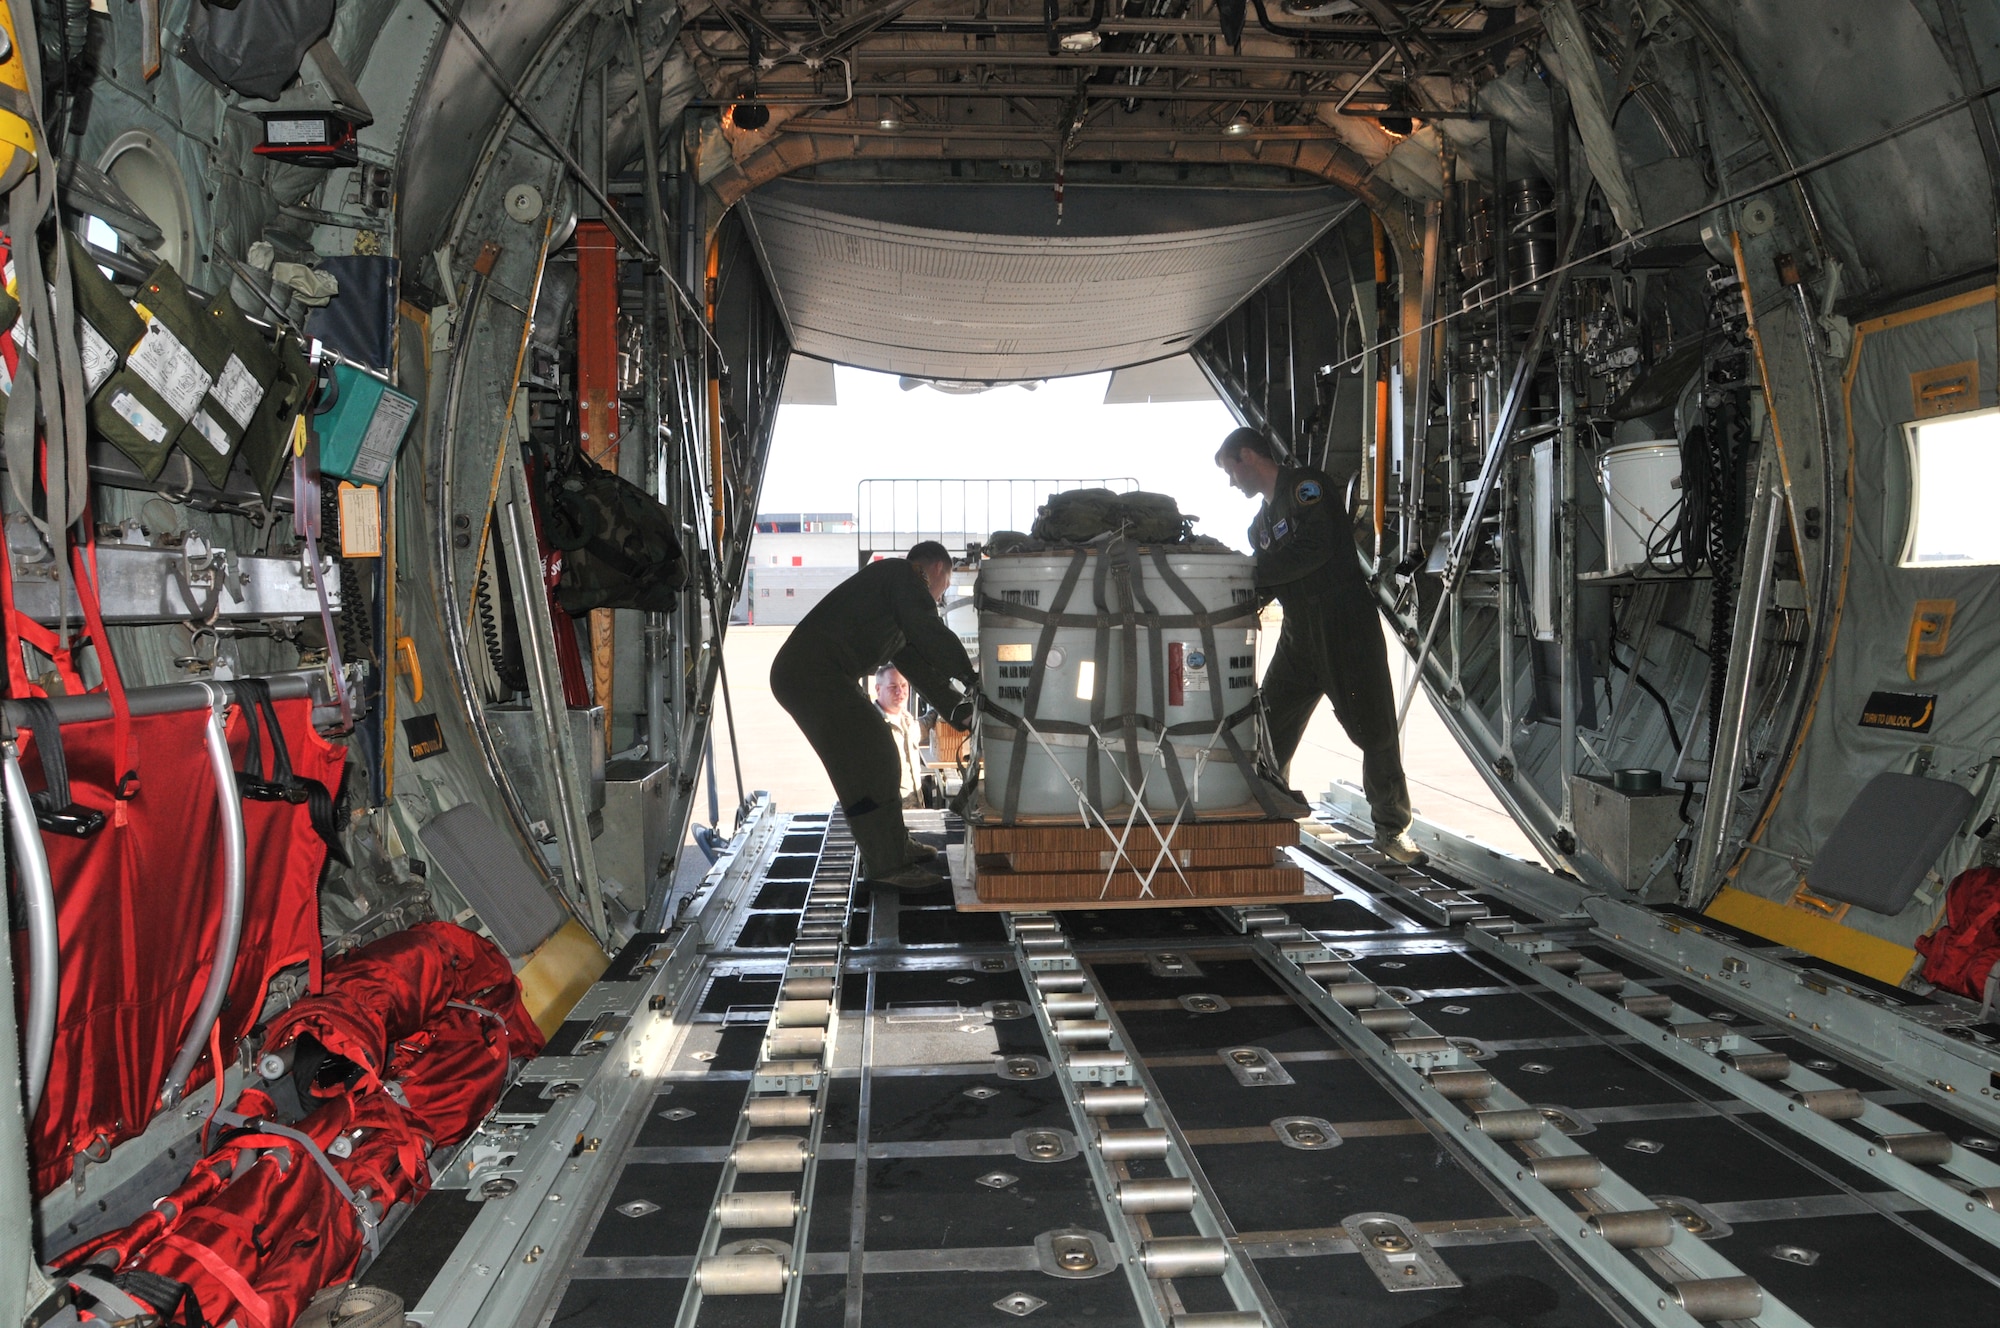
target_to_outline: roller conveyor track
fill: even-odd
[[[847,906],[853,853],[838,819],[763,814],[716,870],[680,932],[636,940],[515,1087],[366,1278],[402,1291],[422,1324],[698,1325],[1045,1324],[1552,1326],[1752,1321],[1764,1327],[1979,1323],[2000,1300],[1999,1155],[1978,1110],[1911,1088],[1799,1025],[1769,1026],[1754,999],[1606,943],[1583,917],[1550,917],[1464,872],[1401,870],[1334,834],[1301,856],[1325,893],[1286,909],[957,914],[947,894],[855,896],[831,955],[825,922]],[[822,1072],[775,1077],[775,1038],[810,1022],[827,999]],[[745,1171],[745,1144],[798,1137],[796,1169]],[[839,965],[837,984],[779,996],[810,961]],[[722,1226],[724,1211],[785,1227]]]

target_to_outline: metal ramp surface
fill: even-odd
[[[1648,962],[1582,914],[1558,916],[1506,882],[1395,868],[1334,830],[1297,853],[1330,894],[1293,908],[994,915],[955,913],[948,894],[847,896],[854,853],[838,817],[762,814],[717,867],[681,929],[634,940],[363,1279],[399,1290],[420,1324],[688,1325],[1121,1324],[1576,1328],[1604,1324],[1855,1325],[1977,1322],[2000,1297],[1994,1096],[1914,1090],[1813,1020],[1771,1019],[1766,992],[1686,962]],[[837,887],[848,911],[822,1073],[778,1085],[770,1078],[780,984],[798,973]],[[724,1194],[805,1196],[805,1211],[783,1227],[717,1229]],[[750,1126],[745,1105],[785,1090],[815,1104],[807,1125]],[[746,1143],[800,1138],[796,1170],[745,1171]],[[1902,1018],[1883,993],[1818,992]],[[776,1269],[767,1294],[719,1294]],[[1956,1037],[1977,1056],[1990,1028]],[[938,818],[933,843],[958,836]]]

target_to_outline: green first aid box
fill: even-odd
[[[312,420],[319,439],[321,473],[355,482],[381,486],[385,482],[418,408],[416,401],[364,371],[336,361],[332,369],[338,393],[332,406]]]

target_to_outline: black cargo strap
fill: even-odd
[[[1148,658],[1158,662],[1165,658],[1158,612],[1144,588],[1143,563],[1133,556],[1139,550],[1123,541],[1118,554],[1127,577],[1123,585],[1126,596],[1127,644],[1123,673],[1127,697],[1136,691],[1137,654],[1135,624],[1144,623],[1148,632]],[[1199,820],[1169,735],[1162,733],[1156,746],[1177,810],[1176,820]],[[1125,724],[1128,778],[1132,780],[1135,800],[1141,787],[1137,728],[1129,721]],[[1166,715],[1166,671],[1157,664],[1150,672],[1152,684],[1151,714]]]
[[[1104,806],[1098,758],[1102,732],[1106,723],[1107,695],[1110,691],[1109,662],[1110,633],[1109,608],[1105,588],[1110,568],[1110,558],[1101,552],[1096,561],[1093,578],[1094,626],[1093,668],[1102,667],[1103,676],[1094,681],[1090,703],[1089,741],[1086,748],[1085,769],[1086,796],[1090,805],[1101,813]]]
[[[198,1302],[188,1284],[145,1269],[131,1269],[102,1278],[88,1266],[65,1279],[74,1287],[94,1299],[97,1317],[118,1325],[165,1324],[180,1316],[178,1322],[186,1328],[208,1328]]]
[[[1002,825],[1013,826],[1017,814],[1020,789],[1027,756],[1027,728],[1019,723],[1014,723],[1012,759],[1001,805]],[[1086,560],[1086,551],[1079,549],[1073,555],[1051,604],[1051,614],[1059,616],[1072,595]],[[1032,667],[1022,712],[1031,717],[1037,713],[1047,669],[1043,667]],[[1059,623],[1053,617],[1044,619],[1033,659],[1038,666],[1052,648]],[[981,608],[990,603],[1006,604],[981,596]]]
[[[278,1136],[301,1145],[311,1160],[318,1166],[353,1213],[371,1258],[379,1254],[379,1218],[368,1209],[369,1201],[358,1196],[316,1141],[301,1131],[265,1118],[251,1118],[226,1109],[212,1112],[211,1121],[226,1127],[245,1129],[254,1135],[265,1134]]]
[[[1288,815],[1234,731],[1238,725],[1261,714],[1258,700],[1231,714],[1224,714],[1223,656],[1217,647],[1216,627],[1256,621],[1258,609],[1252,600],[1223,609],[1205,610],[1184,581],[1172,571],[1165,549],[1149,550],[1162,581],[1190,612],[1160,613],[1146,593],[1141,550],[1120,536],[1092,549],[1077,549],[1056,595],[1046,610],[981,593],[978,609],[1042,626],[1034,658],[1044,661],[1059,627],[1094,629],[1095,661],[1108,662],[1114,612],[1106,592],[1106,581],[1115,578],[1120,604],[1115,614],[1123,648],[1121,675],[1124,696],[1136,702],[1140,631],[1144,627],[1154,661],[1162,660],[1161,633],[1178,627],[1199,629],[1211,672],[1210,719],[1165,725],[1165,676],[1158,663],[1152,672],[1152,713],[1105,714],[1110,678],[1093,690],[1089,723],[1039,719],[1037,712],[1046,668],[1035,668],[1019,715],[982,695],[981,710],[1012,730],[1012,762],[1000,808],[1002,825],[1015,825],[1030,732],[1085,738],[1085,797],[1094,808],[1105,806],[1098,762],[1101,736],[1115,729],[1123,732],[1128,782],[1137,790],[1141,777],[1140,731],[1159,736],[1161,763],[1176,803],[1188,821],[1200,821],[1174,737],[1219,737],[1263,813],[1274,818]],[[1086,554],[1099,552],[1093,580],[1094,614],[1065,612]]]
[[[59,722],[51,702],[43,698],[26,698],[16,702],[32,735],[44,776],[44,790],[30,795],[38,825],[46,832],[77,838],[88,838],[101,830],[106,820],[104,813],[76,804],[73,798]]]
[[[1201,626],[1203,649],[1209,661],[1211,709],[1222,738],[1253,796],[1267,816],[1282,817],[1285,812],[1257,772],[1252,756],[1244,751],[1234,732],[1237,721],[1223,715],[1223,689],[1218,684],[1217,670],[1223,670],[1223,656],[1219,651],[1213,622],[1203,622]],[[1153,556],[1156,567],[1165,582],[1185,604],[1192,606],[1197,602],[1185,583],[1174,573],[1163,551],[1154,549]],[[1249,708],[1262,716],[1261,693],[1256,693]],[[1237,607],[1248,610],[1253,620],[1256,615],[1254,601]]]
[[[1067,601],[1059,596],[1048,611],[982,593],[978,598],[978,610],[1050,627],[1092,628],[1097,625],[1097,614],[1068,614],[1061,612],[1061,605]],[[1204,611],[1182,614],[1140,614],[1140,621],[1160,629],[1201,628],[1245,622],[1257,618],[1258,610],[1254,602],[1246,601],[1223,610]],[[1088,552],[1104,552],[1100,550],[1079,551],[1079,557]]]
[[[294,770],[267,680],[247,678],[233,682],[247,732],[245,768],[235,774],[240,797],[258,801],[279,801],[306,805],[313,829],[336,861],[350,866],[336,823],[333,795],[323,783],[298,776]],[[272,752],[272,778],[264,779],[261,731],[268,727]]]

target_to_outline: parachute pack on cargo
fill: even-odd
[[[687,575],[682,551],[672,513],[635,484],[586,461],[564,475],[552,476],[548,489],[548,537],[554,546],[565,551],[558,593],[562,608],[573,616],[602,607],[665,612],[673,611]]]
[[[1085,488],[1053,494],[1040,508],[1031,532],[1034,539],[1085,544],[1111,532],[1119,532],[1138,543],[1177,543],[1188,538],[1193,520],[1182,515],[1175,500],[1169,495],[1139,491],[1120,493],[1105,488]]]

